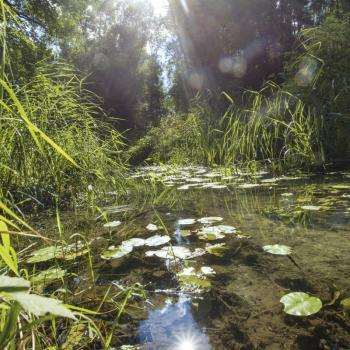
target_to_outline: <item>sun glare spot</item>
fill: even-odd
[[[166,15],[168,8],[168,1],[166,0],[149,0],[153,7],[155,14],[159,16],[163,16]]]
[[[193,334],[187,333],[189,334],[181,334],[183,335],[177,337],[177,341],[175,345],[174,350],[197,350],[201,349],[203,344],[201,343],[201,339]]]

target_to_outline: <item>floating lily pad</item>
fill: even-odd
[[[155,235],[145,240],[145,245],[148,246],[158,246],[163,245],[169,242],[170,241],[170,237],[166,235],[162,236],[158,235]]]
[[[152,231],[157,231],[158,229],[158,227],[156,225],[152,224],[148,224],[146,228],[147,230]]]
[[[181,226],[185,226],[189,225],[187,226],[194,225],[196,222],[196,220],[191,218],[187,219],[182,219],[178,220],[178,224]]]
[[[112,221],[110,222],[109,222],[103,225],[103,227],[108,228],[113,228],[117,227],[121,225],[121,221]]]
[[[218,229],[223,233],[225,234],[229,234],[236,233],[237,231],[237,229],[235,227],[227,225],[217,225],[219,226],[214,226]]]
[[[60,279],[65,276],[65,275],[67,271],[59,267],[52,267],[48,269],[43,271],[42,271],[36,275],[31,278],[31,282],[35,284],[46,283],[51,282],[55,280]]]
[[[204,240],[216,240],[225,238],[225,236],[219,228],[215,227],[205,227],[198,231],[197,234],[199,239]]]
[[[301,292],[294,292],[287,294],[280,299],[280,302],[284,304],[284,312],[291,315],[298,316],[308,316],[317,313],[322,307],[322,302],[319,298],[313,297],[305,293]]]
[[[201,271],[203,275],[212,276],[216,274],[215,270],[212,268],[207,266],[203,266],[202,268],[201,266]]]
[[[267,252],[271,254],[278,255],[283,255],[281,256],[289,255],[292,253],[291,249],[289,246],[276,244],[274,245],[269,245],[263,246],[263,249]]]
[[[180,230],[180,236],[183,237],[190,237],[192,235],[191,230]]]
[[[169,259],[178,258],[184,260],[191,259],[205,254],[205,250],[198,248],[193,251],[185,247],[179,246],[175,246],[171,247],[163,247],[162,249],[155,251],[147,251],[146,254],[147,257],[153,257],[155,256],[164,259]]]
[[[320,206],[310,205],[304,205],[306,206],[301,206],[301,209],[311,211],[317,211],[321,209],[321,207]]]
[[[281,196],[286,197],[290,197],[294,195],[293,193],[282,193]]]
[[[222,221],[224,219],[221,217],[205,217],[198,219],[198,223],[199,222],[203,224],[211,224],[213,223]]]
[[[200,278],[195,275],[190,275],[186,276],[183,276],[179,277],[179,281],[183,284],[187,285],[191,285],[205,289],[210,288],[211,284],[211,283],[209,280]]]
[[[340,184],[336,185],[330,186],[335,189],[346,190],[350,189],[350,185],[343,184]]]
[[[136,247],[144,246],[145,244],[146,239],[145,241],[145,239],[137,238],[131,238],[131,239],[124,241],[122,243],[125,247],[125,245],[129,245],[133,247],[133,248]]]
[[[211,188],[214,189],[225,189],[229,187],[226,185],[212,185]]]
[[[213,255],[220,257],[224,256],[228,249],[227,245],[224,243],[219,243],[221,244],[217,244],[211,245],[212,244],[207,244],[205,248],[207,252]]]
[[[345,314],[349,315],[350,313],[350,296],[349,298],[343,299],[340,304],[341,304],[342,307]]]
[[[101,258],[106,260],[115,259],[121,258],[129,254],[133,251],[133,246],[131,245],[126,244],[122,244],[116,248],[107,250],[101,254]]]
[[[51,246],[39,249],[31,253],[31,256],[27,260],[28,263],[36,263],[48,261],[56,258],[57,259],[73,260],[74,259],[85,254],[87,254],[88,250],[81,242],[77,242],[66,246]]]
[[[184,185],[179,187],[178,186],[177,190],[183,190],[184,191],[185,190],[189,190],[190,186],[188,185]]]
[[[27,260],[28,263],[37,263],[47,261],[54,259],[56,255],[57,247],[55,246],[50,246],[48,247],[42,248],[35,251],[31,253],[31,255]]]
[[[249,183],[245,183],[247,184],[242,184],[238,186],[239,188],[246,189],[255,188],[260,186],[259,184]]]

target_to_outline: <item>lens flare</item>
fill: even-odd
[[[186,334],[178,335],[176,338],[176,342],[174,347],[173,350],[199,350],[201,347],[201,341],[198,337],[193,334],[188,333]]]

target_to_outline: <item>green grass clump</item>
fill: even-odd
[[[150,129],[145,136],[138,140],[133,146],[129,148],[127,155],[131,164],[138,164],[144,162],[156,163],[183,164],[200,162],[201,158],[201,152],[200,148],[201,140],[201,122],[197,115],[193,113],[178,116],[174,115],[163,118],[159,126]]]
[[[27,85],[8,87],[13,94],[8,93],[2,104],[3,109],[0,118],[0,187],[3,191],[2,197],[16,196],[22,193],[35,197],[41,201],[46,199],[48,193],[61,198],[73,197],[84,191],[98,179],[105,180],[111,170],[116,173],[124,167],[120,158],[121,134],[107,125],[102,119],[107,116],[100,107],[98,98],[92,93],[85,89],[83,81],[73,68],[61,63],[50,64],[44,63],[38,68],[36,76]]]

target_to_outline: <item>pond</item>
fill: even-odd
[[[108,194],[108,204],[92,213],[61,213],[62,231],[66,237],[79,233],[74,239],[79,242],[51,251],[33,251],[28,263],[39,271],[49,269],[49,273],[38,275],[37,289],[47,291],[56,290],[60,283],[57,278],[64,278],[64,287],[55,293],[72,304],[98,311],[101,319],[114,333],[112,346],[117,349],[172,349],[176,350],[231,349],[350,349],[350,322],[341,302],[350,296],[350,173],[308,174],[301,173],[275,178],[264,172],[253,175],[227,169],[149,167],[136,169],[130,178],[141,186],[130,189],[129,198],[122,203],[114,203],[114,193]],[[288,314],[280,300],[285,294],[302,291],[323,305],[314,309],[306,301]],[[54,231],[54,218],[48,215],[40,221],[45,231]],[[84,238],[91,248],[86,249]],[[306,316],[309,305],[312,310]]]

